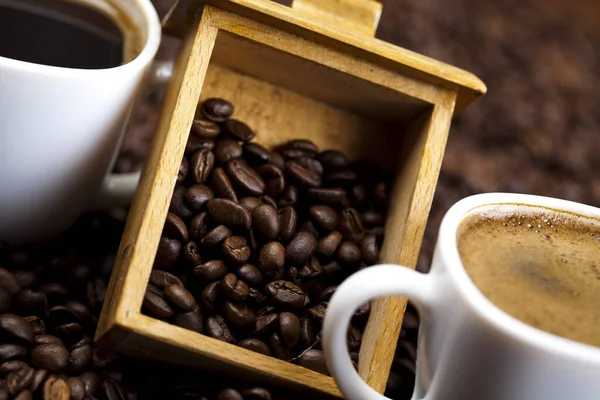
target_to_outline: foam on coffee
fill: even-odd
[[[540,207],[509,205],[497,205],[477,208],[470,213],[461,224],[457,233],[458,248],[464,267],[475,284],[488,299],[503,311],[532,326],[557,335],[591,345],[600,346],[600,220]]]

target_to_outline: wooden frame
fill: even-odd
[[[167,92],[159,125],[126,226],[95,339],[119,352],[191,366],[204,367],[301,389],[314,390],[329,396],[342,396],[331,378],[287,362],[264,356],[169,324],[141,314],[141,305],[190,128],[199,99],[215,96],[228,97],[237,107],[236,116],[257,130],[262,145],[270,146],[298,136],[313,139],[321,148],[340,148],[352,157],[367,156],[395,166],[397,171],[381,261],[415,267],[443,156],[452,116],[485,92],[485,85],[472,74],[366,36],[374,31],[368,24],[376,24],[381,7],[372,1],[353,15],[354,20],[338,29],[326,15],[320,20],[304,8],[292,9],[263,0],[205,0],[181,2],[171,15],[165,30],[182,37],[182,44],[174,75]],[[374,301],[360,352],[359,374],[375,389],[382,392],[385,388],[406,304],[402,298],[388,298]],[[282,118],[265,113],[277,106]],[[356,24],[364,26],[363,34],[351,31]],[[299,0],[299,4],[316,4],[314,0]],[[337,0],[359,3],[366,0]]]

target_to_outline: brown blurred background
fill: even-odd
[[[593,0],[384,0],[384,13],[376,35],[381,39],[472,71],[482,78],[488,86],[488,94],[454,122],[426,235],[419,269],[427,269],[438,225],[445,211],[459,199],[473,193],[496,191],[522,192],[563,198],[600,206],[600,177],[595,173],[600,167],[600,141],[598,135],[600,120],[599,68],[600,58],[597,46],[600,41],[600,6]],[[160,107],[160,94],[149,94],[137,114],[117,167],[121,170],[138,169],[148,148]],[[177,42],[165,40],[159,57],[167,58],[173,55]],[[153,0],[160,14],[164,15],[175,0]]]

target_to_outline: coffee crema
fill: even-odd
[[[474,283],[485,296],[498,307],[519,320],[537,328],[569,339],[600,347],[600,220],[540,207],[509,205],[497,205],[478,208],[471,212],[460,225],[457,234],[458,249],[465,269]]]

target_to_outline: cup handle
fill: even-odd
[[[98,194],[94,199],[90,208],[98,210],[126,206],[131,202],[136,191],[141,177],[141,171],[117,174],[110,173],[105,177]],[[154,61],[150,68],[148,75],[147,87],[156,87],[166,84],[172,77],[175,64],[171,61]],[[118,145],[115,151],[115,158],[121,148]]]
[[[355,310],[363,304],[375,298],[401,295],[409,298],[421,313],[425,312],[432,303],[433,298],[432,281],[431,276],[417,272],[411,269],[395,265],[388,264],[370,267],[354,274],[344,281],[337,289],[329,302],[323,324],[323,347],[325,354],[328,368],[345,398],[352,400],[390,400],[374,390],[363,381],[353,366],[347,347],[347,329]]]

